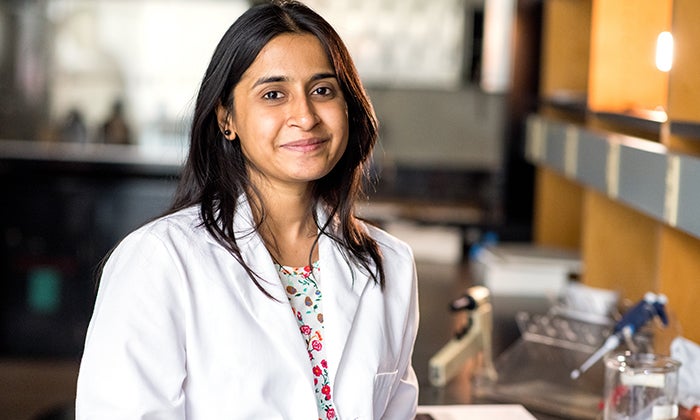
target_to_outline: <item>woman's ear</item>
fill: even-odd
[[[227,140],[233,140],[236,136],[232,123],[230,113],[222,104],[218,104],[216,109],[216,113],[218,125],[221,132]]]

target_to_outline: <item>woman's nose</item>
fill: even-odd
[[[304,130],[309,130],[315,126],[320,120],[313,104],[308,98],[302,97],[292,102],[290,113],[288,120],[288,125],[298,127]]]

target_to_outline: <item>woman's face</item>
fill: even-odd
[[[317,180],[330,172],[344,152],[348,141],[348,121],[347,106],[339,82],[320,42],[315,36],[308,34],[283,34],[272,39],[261,51],[234,89],[234,113],[229,117],[227,126],[240,140],[243,153],[252,164],[249,170],[253,182],[260,186],[260,174],[274,186],[293,187],[307,187],[311,181]]]

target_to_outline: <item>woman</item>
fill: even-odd
[[[76,405],[78,419],[397,419],[413,419],[417,402],[417,382],[410,361],[418,323],[416,277],[411,251],[403,242],[354,218],[354,204],[359,195],[365,167],[377,137],[377,120],[347,51],[336,32],[317,14],[295,1],[258,6],[247,11],[229,28],[217,47],[205,75],[196,102],[189,154],[171,212],[130,234],[116,248],[105,265],[81,365]]]

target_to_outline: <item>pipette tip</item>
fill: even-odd
[[[572,371],[570,375],[571,379],[575,380],[579,377],[581,373],[579,369],[576,369]]]

